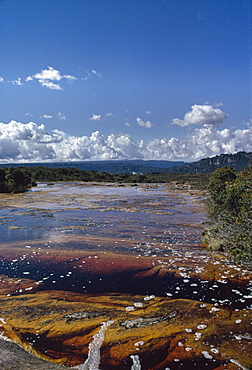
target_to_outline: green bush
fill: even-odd
[[[247,261],[252,262],[252,256],[251,252],[252,248],[252,166],[250,166],[238,175],[234,173],[233,169],[225,167],[215,170],[211,177],[208,188],[211,198],[211,203],[209,215],[212,220],[213,224],[211,228],[207,232],[212,239],[219,240],[224,244],[224,249],[229,253],[237,260]]]

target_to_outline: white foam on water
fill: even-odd
[[[1,332],[0,333],[0,339],[8,342],[13,342]]]
[[[242,369],[245,370],[250,370],[239,363],[239,362],[233,359],[229,359],[231,360],[229,361],[233,363]]]
[[[111,320],[110,320],[106,322],[103,322],[101,328],[99,332],[93,336],[93,340],[89,345],[89,349],[88,356],[85,362],[84,363],[73,368],[73,369],[84,370],[99,370],[100,358],[100,349],[105,337],[105,333],[108,327],[115,321]]]
[[[140,360],[138,355],[131,355],[130,358],[132,359],[133,363],[131,367],[131,370],[141,370],[141,365]]]

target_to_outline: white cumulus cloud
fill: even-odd
[[[67,79],[69,81],[77,80],[78,79],[74,76],[70,75],[63,75],[63,78]]]
[[[144,122],[141,118],[137,117],[136,120],[138,124],[139,125],[146,128],[150,128],[154,126],[154,125],[149,121]]]
[[[102,116],[100,115],[93,114],[93,116],[88,120],[99,121],[102,119]]]
[[[144,159],[193,161],[206,157],[210,157],[224,153],[234,153],[240,151],[252,152],[252,125],[249,124],[246,128],[233,130],[225,128],[221,130],[214,125],[205,125],[196,129],[189,135],[183,139],[175,138],[177,137],[159,139],[155,139],[145,143],[143,140],[136,141],[128,134],[121,133],[117,134],[112,133],[107,136],[102,135],[100,131],[95,131],[89,136],[76,137],[59,130],[55,130],[48,132],[43,124],[39,125],[33,122],[25,124],[14,120],[8,123],[0,123],[0,163],[59,161],[101,160],[118,159],[133,159],[140,158]]]
[[[62,75],[61,77],[60,72],[52,67],[48,66],[48,68],[43,70],[39,73],[37,73],[31,77],[38,79],[39,80],[53,80],[60,81],[62,79]]]
[[[206,125],[201,128],[197,129],[191,134],[184,139],[173,138],[169,139],[156,139],[148,143],[147,148],[149,158],[173,160],[175,159],[188,160],[198,160],[205,157],[212,157],[216,155],[235,153],[241,151],[252,152],[252,126],[250,126],[246,129],[241,129],[233,130],[227,129],[219,130],[216,126]]]
[[[22,83],[20,76],[13,80],[7,82],[12,84],[18,86],[24,85],[24,82],[28,82],[35,80],[39,82],[40,85],[47,88],[51,90],[63,90],[61,83],[63,79],[70,83],[71,83],[78,78],[73,75],[69,74],[63,74],[58,70],[50,66],[34,74],[32,74],[26,77]],[[87,72],[87,76],[83,78],[80,78],[80,80],[87,80],[92,77],[102,79],[102,74],[93,69],[92,68],[91,72],[85,71]],[[4,81],[4,77],[0,76],[0,83]]]
[[[41,85],[41,86],[49,88],[51,90],[63,90],[63,88],[58,84],[54,83],[51,81],[40,79],[39,82]]]
[[[61,75],[60,71],[57,70],[52,67],[48,66],[48,68],[43,70],[40,72],[33,75],[28,76],[25,81],[27,82],[35,79],[38,80],[41,85],[42,86],[46,87],[52,90],[63,90],[63,89],[59,83],[55,83],[60,81],[63,79],[65,79],[69,81],[73,81],[77,78],[71,75]]]
[[[13,85],[15,85],[20,86],[24,84],[21,82],[21,78],[19,77],[15,80],[11,81]]]
[[[215,108],[211,105],[198,105],[196,104],[192,106],[190,111],[186,113],[183,119],[176,118],[172,120],[171,124],[174,125],[178,125],[182,127],[188,126],[193,124],[197,124],[204,125],[204,124],[211,125],[220,125],[224,121],[227,116],[221,109],[217,108]]]
[[[107,117],[114,117],[113,113],[109,112],[107,113],[102,117],[102,115],[93,114],[93,116],[88,120],[95,121],[106,121]]]

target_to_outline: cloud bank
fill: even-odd
[[[105,160],[118,159],[138,159],[180,160],[191,161],[200,159],[206,157],[210,157],[224,153],[234,153],[240,151],[252,152],[252,126],[249,125],[244,129],[231,130],[226,128],[220,131],[215,125],[203,125],[203,127],[195,129],[193,133],[189,135],[184,139],[172,138],[155,139],[146,143],[142,140],[134,141],[130,135],[122,133],[117,135],[112,133],[105,137],[98,131],[93,132],[90,137],[86,136],[76,137],[59,130],[55,130],[48,132],[43,124],[39,125],[33,122],[25,123],[13,121],[6,123],[0,123],[0,163],[59,161]]]

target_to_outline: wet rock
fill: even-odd
[[[131,320],[127,320],[124,322],[119,325],[126,327],[124,328],[128,329],[138,327],[142,327],[156,324],[159,322],[170,319],[176,316],[177,312],[178,311],[171,311],[169,314],[163,317],[144,318],[142,318],[142,317]]]
[[[81,312],[76,312],[68,314],[62,317],[72,320],[76,320],[89,319],[95,317],[104,316],[104,313],[98,312],[93,312],[79,311]]]
[[[141,318],[135,318],[137,319],[129,320],[126,321],[122,323],[121,322],[121,326],[123,326],[127,329],[129,329],[137,327],[142,327],[155,324],[158,322],[162,321],[165,318],[151,318],[147,319]]]
[[[211,228],[209,229],[204,231],[202,235],[201,240],[202,244],[206,245],[207,249],[211,251],[223,251],[225,250],[226,242],[224,239],[212,234],[211,232]]]
[[[143,369],[162,370],[173,365],[176,358],[189,369],[193,362],[199,363],[199,369],[207,366],[212,369],[218,366],[230,363],[230,359],[237,361],[245,367],[249,368],[252,359],[250,351],[252,339],[249,329],[251,324],[251,314],[250,310],[231,311],[214,305],[185,299],[176,299],[172,300],[158,297],[146,301],[143,296],[136,296],[116,294],[96,295],[85,295],[55,291],[50,291],[7,298],[1,296],[1,330],[4,335],[10,338],[21,346],[27,351],[45,360],[49,360],[65,366],[76,366],[84,363],[88,356],[89,346],[95,334],[99,332],[102,323],[113,319],[113,324],[107,329],[104,340],[101,346],[101,363],[100,368],[104,370],[111,369],[129,370],[131,366],[130,356],[138,355]],[[136,303],[145,302],[141,307],[137,307],[132,311],[126,311],[125,307],[132,306]],[[18,306],[26,307],[26,310],[14,310]],[[33,315],[39,308],[41,315]],[[100,316],[102,307],[105,315]]]

